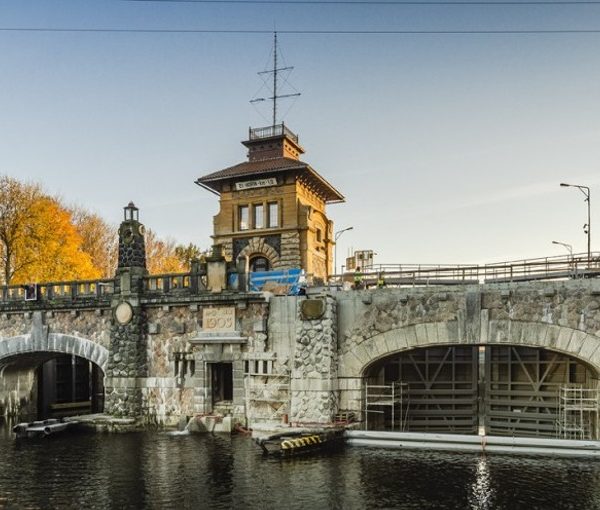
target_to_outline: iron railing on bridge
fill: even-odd
[[[386,264],[373,265],[362,272],[362,281],[368,287],[376,285],[381,274],[386,285],[410,286],[417,285],[442,285],[500,283],[541,280],[570,279],[595,277],[600,276],[600,252],[593,252],[589,260],[587,253],[570,256],[559,256],[503,262],[480,265],[475,264],[471,265]],[[343,281],[353,282],[354,273],[348,272],[341,275],[336,275],[331,279],[331,283],[339,283]]]
[[[382,264],[370,267],[363,274],[363,283],[368,287],[376,286],[380,273],[387,285],[401,286],[500,283],[542,280],[587,278],[600,276],[600,252],[593,252],[588,260],[587,253],[570,256],[549,257],[479,265]],[[114,280],[110,279],[91,280],[4,286],[0,288],[0,302],[12,302],[28,300],[86,300],[111,296],[114,291]],[[206,292],[206,272],[148,275],[143,280],[145,294],[161,295],[165,294],[192,295]],[[352,271],[341,275],[331,276],[330,284],[337,285],[344,281],[352,282],[354,277]]]

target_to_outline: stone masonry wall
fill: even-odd
[[[339,362],[341,409],[359,411],[361,407],[362,378],[366,369],[373,361],[402,350],[444,344],[481,344],[510,343],[550,349],[581,359],[600,372],[600,279],[536,282],[405,289],[387,289],[338,293],[337,299],[340,329],[340,358]]]
[[[338,405],[337,376],[337,305],[335,299],[329,295],[313,299],[322,299],[325,303],[325,309],[321,318],[310,320],[303,317],[302,310],[303,299],[298,302],[298,309],[299,319],[297,323],[296,344],[292,368],[291,389],[291,405],[290,420],[294,423],[331,423],[337,411]]]
[[[300,250],[300,234],[297,232],[289,232],[281,234],[281,252],[279,260],[276,265],[275,269],[294,268],[301,267]]]
[[[174,425],[183,417],[210,412],[210,384],[207,367],[207,363],[228,362],[233,363],[233,414],[236,421],[245,422],[245,396],[242,352],[264,351],[266,347],[266,305],[262,303],[236,304],[235,300],[223,303],[210,301],[205,303],[185,303],[177,305],[146,306],[148,329],[146,337],[146,351],[148,362],[148,376],[139,382],[142,387],[142,403],[143,413],[151,423],[162,425]],[[247,340],[245,344],[197,344],[191,341],[203,333],[202,317],[204,307],[235,306],[236,333]]]

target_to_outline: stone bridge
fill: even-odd
[[[482,283],[472,280],[432,285],[429,278],[410,286],[402,279],[383,289],[343,291],[337,287],[309,287],[307,296],[277,296],[267,292],[248,292],[246,265],[228,263],[217,248],[203,263],[193,262],[188,273],[150,276],[146,270],[143,231],[134,206],[125,208],[126,217],[119,231],[119,259],[115,279],[5,287],[0,297],[0,409],[3,414],[44,416],[96,411],[138,418],[140,422],[171,425],[193,415],[216,415],[254,427],[271,427],[287,420],[298,424],[331,423],[342,415],[367,421],[371,414],[377,426],[431,431],[472,432],[483,429],[506,434],[553,435],[560,416],[559,392],[574,385],[588,392],[596,388],[600,369],[600,279],[587,269],[549,275],[556,280]],[[599,428],[597,415],[580,426]]]
[[[519,413],[519,423],[531,432],[548,435],[558,417],[556,398],[561,387],[576,384],[586,388],[596,388],[600,369],[600,279],[427,288],[400,289],[352,293],[336,296],[339,332],[336,375],[340,409],[360,411],[365,409],[365,381],[381,384],[387,379],[385,371],[401,365],[406,371],[402,380],[416,388],[410,398],[420,406],[422,424],[428,422],[428,430],[445,429],[442,420],[447,421],[457,407],[473,407],[465,432],[483,424],[475,419],[474,409],[485,407],[494,420],[492,428],[497,433],[526,433],[514,424],[513,414]],[[446,388],[472,389],[471,399],[450,401]],[[432,404],[423,402],[418,389],[424,390],[428,399],[444,402],[435,406],[448,412],[437,422]],[[471,363],[450,360],[457,353],[470,356]],[[537,404],[522,404],[524,399]]]
[[[98,368],[103,377],[106,411],[117,416],[136,416],[147,422],[169,425],[196,414],[219,413],[251,426],[271,426],[285,419],[298,423],[328,423],[344,412],[365,419],[367,384],[391,385],[410,379],[411,388],[422,387],[440,409],[423,412],[424,420],[433,431],[441,424],[426,413],[443,414],[444,424],[450,420],[458,431],[481,424],[476,415],[487,401],[499,386],[544,403],[519,410],[503,401],[508,413],[519,412],[520,424],[528,413],[537,416],[535,433],[543,433],[549,426],[539,414],[548,413],[556,420],[556,398],[549,405],[547,392],[575,382],[589,388],[596,387],[600,366],[600,278],[494,284],[405,287],[350,291],[322,288],[309,289],[309,296],[278,296],[229,288],[222,276],[233,269],[219,258],[184,275],[141,276],[137,285],[131,285],[131,273],[124,270],[116,280],[39,285],[36,300],[25,301],[26,289],[5,288],[0,309],[0,364],[4,413],[32,411],[39,406],[40,366],[58,355],[76,356]],[[499,377],[505,362],[512,367],[512,375]],[[482,377],[491,381],[485,396],[480,389]],[[394,376],[399,367],[405,372],[404,379]],[[436,401],[436,391],[446,396]],[[457,396],[469,392],[467,401]]]

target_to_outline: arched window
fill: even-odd
[[[256,256],[250,259],[250,270],[253,272],[257,272],[266,271],[270,270],[270,264],[268,259],[263,256]]]

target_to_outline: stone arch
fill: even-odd
[[[271,246],[261,237],[253,237],[245,247],[239,253],[238,257],[249,257],[257,255],[261,255],[268,259],[272,268],[278,263],[280,258],[276,250]]]
[[[0,364],[4,360],[18,356],[30,354],[49,353],[66,354],[78,356],[94,363],[105,373],[109,355],[109,350],[97,343],[84,338],[60,333],[51,333],[46,335],[33,335],[29,334],[5,338],[0,338]]]
[[[412,325],[380,333],[364,339],[357,345],[342,352],[339,359],[339,377],[361,378],[373,363],[395,353],[411,349],[441,345],[454,345],[467,344],[456,320],[449,322],[436,322]],[[600,337],[583,331],[551,324],[505,320],[490,321],[487,328],[482,328],[480,340],[470,344],[493,345],[517,345],[547,349],[568,355],[581,361],[600,374]]]

